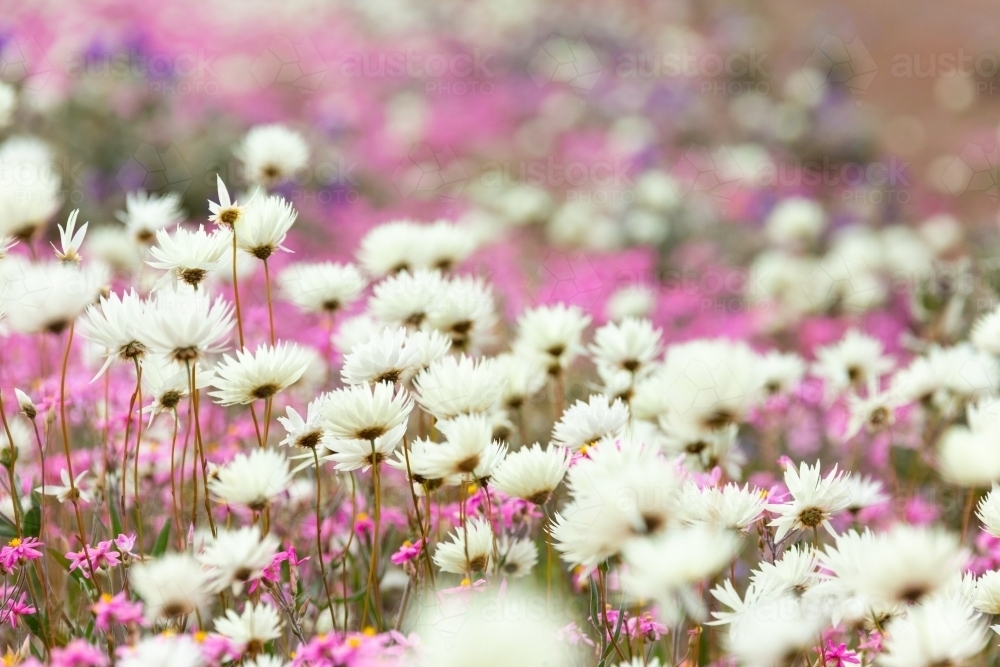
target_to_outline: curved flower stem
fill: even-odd
[[[140,381],[138,361],[136,359],[136,386],[131,396],[128,411],[126,418],[125,432],[122,456],[120,478],[120,488],[119,513],[123,531],[127,531],[126,495],[127,481],[129,443],[131,434],[131,422],[137,400],[139,395],[140,389],[139,383]]]
[[[170,454],[171,458],[170,465],[170,477],[171,489],[172,509],[174,520],[174,525],[173,529],[177,531],[178,541],[178,550],[183,550],[183,531],[180,521],[180,512],[177,499],[175,467],[176,463],[176,449],[178,430],[178,417],[176,407],[172,408],[173,420],[173,428]]]
[[[233,228],[233,239],[232,246],[233,250],[232,259],[232,271],[234,298],[240,349],[244,348],[244,336],[241,312],[241,305],[239,295],[237,268],[237,242],[235,228]]]
[[[272,347],[276,344],[273,308],[271,290],[271,285],[268,260],[265,258],[263,261],[265,277],[265,288],[269,323],[270,343]]]
[[[204,494],[204,503],[209,524],[213,537],[217,536],[217,531],[211,511],[211,506],[207,483],[207,462],[205,456],[200,426],[198,393],[196,380],[197,366],[186,361],[189,371],[189,389],[193,414],[195,435],[195,444],[196,454],[200,460],[202,471],[202,479]],[[194,479],[194,487],[195,499],[191,513],[196,517],[197,507],[197,470],[195,470]]]
[[[348,614],[349,610],[347,578],[347,562],[350,549],[354,539],[357,511],[357,504],[356,500],[357,496],[356,482],[353,471],[349,473],[351,481],[351,522],[348,540],[344,548],[344,554],[342,566],[342,583],[344,602],[344,634],[345,640],[348,630]]]
[[[2,396],[2,392],[0,392],[0,418],[8,441],[9,451],[9,460],[7,464],[7,470],[14,517],[15,527],[19,538],[23,536],[22,531],[20,501],[16,483],[15,472],[15,467],[17,456],[17,452],[7,419]]]
[[[321,469],[316,447],[312,447],[312,451],[316,472],[316,544],[319,567],[327,600],[333,630],[337,633],[337,621],[334,609],[333,599],[329,585],[325,564],[323,560],[322,537],[322,526],[321,503],[322,492],[321,483]]]
[[[73,469],[69,443],[68,422],[66,416],[65,402],[66,394],[66,378],[76,323],[70,323],[60,377],[60,402],[59,411],[63,443],[70,489],[70,497],[75,513],[79,536],[90,573],[95,573],[92,579],[98,595],[103,593],[102,588],[94,570],[79,504],[78,493]]]
[[[429,553],[429,547],[427,533],[424,527],[419,506],[419,502],[416,493],[412,479],[412,474],[409,456],[409,445],[405,434],[403,440],[404,457],[406,465],[407,480],[410,490],[411,498],[414,505],[415,515],[422,542],[421,550],[423,551],[428,570],[429,577],[433,586],[435,583],[435,577]]]
[[[362,617],[362,627],[365,621],[370,597],[374,603],[372,611],[373,620],[376,624],[376,630],[381,631],[381,605],[378,576],[379,543],[380,537],[380,517],[381,509],[379,463],[376,459],[375,442],[371,440],[372,452],[373,516],[374,525],[373,529],[371,558],[368,579],[368,591],[366,595],[365,612]]]
[[[140,561],[144,562],[144,557],[141,506],[139,492],[139,458],[142,434],[142,393],[141,389],[142,373],[142,367],[137,357],[134,360],[137,379],[136,385],[137,399],[139,407],[139,414],[137,418],[137,427],[136,446],[134,454],[133,483],[133,501],[135,506],[137,531]],[[128,418],[131,419],[131,413]]]

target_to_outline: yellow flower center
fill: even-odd
[[[112,601],[112,596],[108,593],[102,593],[99,599],[103,602],[108,603]]]
[[[366,521],[368,518],[368,514],[364,512],[359,512],[356,517],[357,522],[358,521]]]
[[[351,648],[359,648],[361,645],[361,640],[357,637],[350,637],[347,641],[347,645]]]
[[[363,634],[370,637],[375,636],[376,632],[375,628],[371,626],[367,626],[362,630]]]
[[[18,547],[22,544],[22,540],[19,538],[13,538],[8,542],[8,546],[14,547]]]
[[[470,579],[466,577],[467,578],[463,578],[460,585],[463,587],[466,587],[471,585],[471,581]]]
[[[196,631],[193,636],[194,640],[198,643],[202,643],[208,638],[208,633],[204,631]]]

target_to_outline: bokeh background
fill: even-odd
[[[462,219],[486,240],[515,238],[516,252],[496,243],[481,261],[494,275],[516,265],[531,267],[522,278],[559,283],[567,272],[578,277],[571,292],[587,291],[573,252],[618,258],[612,271],[698,265],[698,242],[707,238],[737,265],[762,248],[761,222],[778,199],[797,194],[818,198],[837,225],[914,225],[940,214],[949,214],[986,249],[996,232],[1000,58],[997,5],[987,2],[541,2],[537,0],[321,2],[7,2],[0,16],[0,77],[17,88],[21,100],[6,134],[33,133],[54,145],[63,177],[65,212],[78,206],[84,219],[111,224],[128,191],[180,192],[191,221],[202,220],[218,174],[238,188],[247,186],[232,150],[251,125],[280,121],[304,133],[311,147],[310,167],[279,191],[297,206],[306,249],[347,257],[370,226],[397,217]],[[587,271],[600,274],[609,263],[588,259]]]

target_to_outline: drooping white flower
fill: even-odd
[[[532,539],[528,538],[513,539],[505,536],[500,542],[498,547],[499,559],[499,570],[503,576],[512,579],[523,578],[531,573],[538,561],[538,549]]]
[[[937,596],[920,604],[910,607],[902,617],[890,621],[886,628],[883,651],[878,658],[878,663],[885,667],[929,667],[937,665],[957,665],[964,664],[982,651],[988,643],[987,621],[972,605],[967,599],[960,595]]]
[[[333,391],[324,396],[320,412],[322,425],[334,439],[327,446],[335,452],[328,457],[336,462],[340,470],[352,470],[378,464],[390,456],[402,439],[406,431],[408,418],[413,406],[412,399],[406,390],[384,382],[373,385],[354,385]]]
[[[308,159],[308,147],[301,134],[281,124],[256,125],[248,132],[234,153],[243,163],[245,176],[252,182],[265,187],[269,187],[289,179],[305,166]]]
[[[489,521],[482,518],[469,520],[463,525],[455,528],[447,541],[443,541],[438,544],[433,556],[433,562],[441,571],[464,575],[468,573],[485,572],[489,569],[493,560],[493,531]]]
[[[852,386],[864,386],[893,369],[893,359],[885,354],[882,344],[879,340],[852,329],[837,343],[819,348],[816,353],[817,360],[813,367],[814,374],[825,381],[827,396],[832,397],[838,396]]]
[[[150,194],[143,191],[129,192],[126,196],[126,206],[124,211],[117,212],[116,216],[124,225],[131,238],[136,242],[143,245],[152,243],[158,231],[184,221],[184,215],[180,205],[180,195],[176,193],[170,193],[163,195]]]
[[[990,491],[979,502],[977,509],[977,516],[984,525],[986,531],[995,537],[1000,537],[1000,485],[994,483]]]
[[[132,565],[129,571],[129,577],[132,588],[145,602],[145,616],[148,621],[161,621],[182,620],[207,606],[213,591],[209,584],[209,574],[192,555],[177,553],[169,553],[159,558]]]
[[[245,252],[261,260],[266,260],[278,249],[289,251],[282,246],[287,233],[297,218],[297,213],[290,203],[283,198],[275,195],[254,200],[245,206],[241,219],[234,227],[237,246]]]
[[[536,504],[544,504],[561,482],[569,468],[572,453],[567,449],[552,447],[545,449],[536,443],[530,447],[524,447],[508,455],[493,474],[491,480],[492,487],[510,496],[520,498]]]
[[[210,584],[215,592],[231,588],[234,595],[239,595],[247,582],[258,579],[263,575],[263,568],[269,565],[280,544],[279,540],[273,535],[262,536],[258,527],[254,526],[231,530],[221,530],[216,537],[211,540],[197,557],[200,562],[209,569]]]
[[[174,634],[162,633],[144,638],[133,645],[121,647],[117,664],[121,667],[203,667],[207,664],[204,657],[203,648],[189,634]]]
[[[411,271],[400,271],[375,284],[372,297],[369,301],[369,311],[377,319],[388,324],[416,329],[422,327],[444,291],[446,283],[444,277],[440,272],[423,269]]]
[[[578,401],[565,411],[553,428],[551,439],[553,444],[576,450],[589,447],[604,439],[611,440],[623,435],[628,423],[629,415],[628,407],[619,399],[612,401],[602,395],[596,394],[589,397],[588,402]]]
[[[558,374],[568,367],[578,355],[584,351],[582,337],[591,320],[579,307],[558,303],[552,306],[544,306],[529,310],[520,316],[517,323],[517,337],[514,343],[514,350],[541,357],[551,374]]]
[[[324,397],[319,397],[308,404],[305,420],[291,405],[286,408],[287,416],[277,418],[286,431],[286,438],[279,444],[307,449],[313,449],[330,440],[328,435],[322,425],[322,417],[321,413]]]
[[[248,602],[241,614],[231,609],[227,609],[225,617],[216,619],[214,623],[217,632],[234,643],[243,647],[244,653],[255,655],[262,652],[266,643],[281,636],[283,622],[277,610],[269,604]]]
[[[224,360],[215,367],[212,383],[216,390],[209,393],[222,405],[249,404],[256,400],[269,399],[298,380],[306,370],[308,360],[301,348],[294,344],[281,343],[276,346],[261,344],[252,355],[246,348],[236,353],[236,358],[224,354]]]
[[[231,242],[230,233],[223,229],[216,229],[211,232],[206,232],[203,225],[195,232],[179,226],[175,227],[172,234],[163,228],[156,231],[156,244],[150,248],[151,259],[147,260],[148,265],[169,272],[156,283],[156,288],[161,287],[169,282],[171,276],[188,285],[199,286],[207,277],[210,272],[219,270],[225,267],[225,258]]]
[[[594,341],[589,350],[597,366],[617,370],[624,370],[636,377],[642,377],[652,370],[651,364],[660,352],[662,332],[654,327],[649,320],[627,317],[619,323],[609,323],[595,330]]]
[[[465,355],[444,357],[433,363],[414,379],[415,399],[423,409],[440,419],[450,419],[463,414],[483,414],[491,412],[498,404],[503,392],[502,376],[496,367],[496,362],[489,358],[473,359]]]
[[[132,290],[120,296],[116,293],[112,293],[107,297],[101,297],[99,305],[88,306],[85,316],[81,319],[79,329],[81,336],[107,349],[105,362],[97,374],[98,378],[116,360],[127,363],[144,360],[149,348],[141,341],[142,335],[141,325],[145,315],[145,302]]]
[[[303,311],[314,313],[335,313],[352,304],[360,297],[366,286],[366,281],[354,264],[322,263],[294,263],[280,273],[279,279],[282,295]]]
[[[65,468],[60,471],[61,486],[49,484],[37,488],[36,491],[44,495],[48,495],[55,496],[60,503],[76,500],[83,503],[88,503],[92,501],[93,497],[91,493],[83,483],[89,474],[86,470],[81,472],[71,481],[67,470]]]
[[[226,338],[234,325],[231,305],[221,295],[213,302],[204,291],[164,291],[148,306],[147,320],[143,329],[142,341],[152,350],[180,363],[193,362],[225,348],[228,342]]]
[[[240,452],[229,462],[219,468],[216,477],[209,481],[209,490],[218,501],[230,505],[241,505],[255,511],[261,511],[278,496],[286,491],[292,480],[288,460],[281,454],[271,449],[254,448],[249,455]]]
[[[721,487],[708,487],[700,488],[692,482],[685,485],[678,502],[681,513],[685,521],[694,524],[701,524],[744,532],[751,525],[759,520],[763,514],[766,504],[766,495],[759,489],[747,486],[741,487],[735,484],[727,484]]]
[[[106,265],[95,263],[83,264],[52,262],[25,266],[16,281],[7,281],[4,304],[7,308],[7,321],[13,330],[24,333],[47,332],[57,334],[63,331],[83,312],[86,307],[94,302],[109,282],[110,277]]]

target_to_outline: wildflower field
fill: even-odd
[[[1000,338],[1000,232],[997,211],[1000,104],[1000,14],[983,4],[945,10],[928,3],[667,2],[530,0],[149,2],[0,2],[0,659],[3,666],[106,667],[990,667],[1000,654]]]

